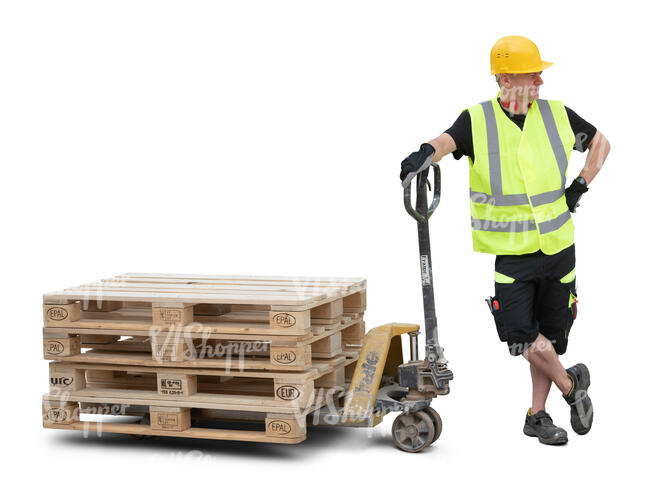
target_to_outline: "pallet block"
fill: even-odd
[[[50,363],[49,368],[49,383],[51,390],[64,391],[77,391],[85,388],[85,374],[84,370],[75,368],[70,366],[58,363]]]
[[[75,402],[51,400],[44,400],[42,405],[43,419],[43,425],[70,425],[79,421],[79,404]]]
[[[190,408],[170,407],[150,406],[150,426],[152,430],[184,431],[191,427]]]
[[[188,374],[171,373],[157,372],[157,386],[158,394],[169,396],[189,396],[197,392],[197,376]]]
[[[80,338],[76,336],[74,337],[63,337],[43,338],[43,353],[46,358],[51,357],[56,357],[58,358],[81,354],[80,345]]]

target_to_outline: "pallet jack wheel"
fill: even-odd
[[[398,448],[404,451],[413,453],[421,451],[430,445],[433,441],[436,429],[432,418],[427,411],[418,411],[413,413],[401,413],[395,420],[392,427],[392,433],[393,439]]]
[[[442,431],[442,420],[439,414],[436,410],[431,407],[428,407],[423,410],[427,412],[433,421],[435,430],[433,438],[432,443],[436,441],[439,437]]]

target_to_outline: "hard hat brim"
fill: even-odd
[[[516,74],[535,73],[547,69],[554,64],[551,62],[545,61],[541,61],[538,65],[520,70],[514,71],[511,70],[503,71],[503,73]],[[491,74],[497,74],[494,70]]]

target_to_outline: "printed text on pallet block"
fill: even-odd
[[[311,324],[310,318],[311,320],[310,310],[304,311],[293,311],[289,312],[277,311],[269,311],[269,320],[271,329],[278,329],[290,331],[295,330],[305,330],[309,328]]]
[[[75,402],[64,401],[44,400],[42,405],[43,423],[44,425],[51,424],[71,424],[79,421],[79,405]]]
[[[69,324],[79,320],[81,312],[81,304],[77,302],[69,304],[59,304],[55,305],[49,304],[44,304],[43,306],[44,322],[45,326],[53,326],[55,327]]]
[[[285,437],[301,437],[306,435],[306,421],[305,417],[291,418],[291,416],[284,414],[268,414],[265,420],[266,434],[270,436]]]
[[[79,337],[62,337],[56,338],[43,338],[43,353],[45,357],[65,357],[80,354],[80,341]]]
[[[165,407],[151,406],[150,409],[150,425],[152,429],[159,430],[183,431],[191,427],[190,408]]]
[[[77,391],[85,388],[85,371],[81,369],[72,368],[64,364],[57,362],[51,362],[49,366],[49,383],[51,392]]]
[[[157,373],[158,394],[172,396],[189,396],[197,392],[197,379],[196,375],[180,374],[175,374]]]

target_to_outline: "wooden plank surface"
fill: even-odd
[[[62,363],[71,368],[94,370],[107,370],[122,371],[127,367],[129,372],[157,373],[157,372],[200,375],[239,377],[270,379],[281,379],[288,382],[301,383],[317,378],[332,371],[341,364],[345,362],[345,355],[339,355],[331,359],[324,359],[312,360],[311,367],[306,370],[296,372],[283,370],[279,367],[268,362],[250,365],[245,360],[240,364],[238,358],[231,361],[203,359],[179,362],[161,363],[152,359],[149,353],[100,351],[91,350],[85,353],[66,357],[64,361],[58,359],[55,363]]]
[[[154,430],[146,426],[138,424],[89,422],[78,422],[66,425],[58,424],[43,424],[45,428],[64,430],[74,430],[98,433],[112,433],[176,437],[255,442],[263,442],[285,444],[296,444],[305,440],[306,436],[291,438],[284,438],[277,436],[269,436],[263,431],[255,431],[220,429],[192,428],[182,431]]]
[[[121,389],[105,388],[88,388],[78,391],[66,391],[66,401],[93,403],[99,403],[156,406],[200,408],[207,409],[231,410],[293,414],[298,410],[297,406],[290,401],[280,402],[272,396],[216,394],[207,394],[199,393],[170,400],[169,396],[161,395],[152,390]],[[43,400],[59,401],[62,395],[48,394],[43,395]],[[310,405],[308,409],[303,408],[299,409],[303,414],[313,410],[319,405],[326,404],[317,401],[315,405]],[[314,393],[318,396],[318,388]]]
[[[310,331],[303,334],[289,335],[286,332],[277,334],[273,332],[268,334],[266,330],[259,333],[253,332],[213,332],[209,333],[193,331],[189,328],[184,331],[182,335],[183,338],[227,340],[254,341],[266,341],[281,344],[292,345],[301,345],[313,338],[315,330],[318,330],[320,336],[323,332],[330,331],[320,327],[312,327]],[[51,337],[55,337],[59,335],[95,335],[99,336],[112,335],[146,337],[150,337],[152,333],[149,328],[144,328],[139,330],[112,328],[105,328],[99,329],[91,327],[78,328],[75,323],[65,327],[44,327],[43,332],[44,336]],[[323,338],[319,336],[317,339]],[[334,329],[333,332],[338,330]]]
[[[325,283],[337,285],[342,284],[352,285],[359,284],[365,287],[366,279],[359,277],[326,277],[304,276],[277,276],[255,275],[221,275],[199,274],[151,273],[127,273],[116,276],[116,278],[134,278],[157,279],[199,280],[212,281],[230,281],[240,283],[251,282],[278,283]]]
[[[304,306],[345,296],[365,289],[366,281],[360,278],[282,277],[207,275],[153,274],[130,273],[101,281],[44,294],[44,303],[55,303],[67,300],[136,301],[223,304],[263,304],[281,306]]]
[[[229,333],[234,334],[254,334],[268,336],[288,336],[290,331],[299,337],[310,334],[310,328],[295,330],[288,330],[274,329],[261,323],[250,323],[207,321],[211,318],[202,317],[200,325],[188,325],[176,329],[189,334],[196,333],[200,339],[204,334],[209,339],[211,334]],[[94,313],[90,314],[82,313],[82,317],[78,320],[61,326],[61,330],[69,328],[103,330],[117,330],[133,332],[140,331],[150,331],[153,321],[145,316],[127,318],[116,315],[111,317],[109,313]],[[136,333],[128,333],[132,336]]]
[[[288,372],[279,370],[275,365],[275,371],[265,370],[237,370],[237,360],[233,360],[231,369],[209,368],[195,362],[204,360],[186,361],[182,363],[171,363],[163,364],[154,360],[147,353],[129,352],[116,353],[112,352],[90,351],[86,353],[66,357],[64,361],[59,360],[52,363],[60,363],[72,368],[94,370],[106,370],[123,371],[127,365],[129,372],[157,373],[158,372],[184,374],[238,377],[276,379],[298,383],[315,379],[331,371],[341,363],[345,362],[345,356],[340,355],[328,360],[316,360],[308,370],[301,372]]]

